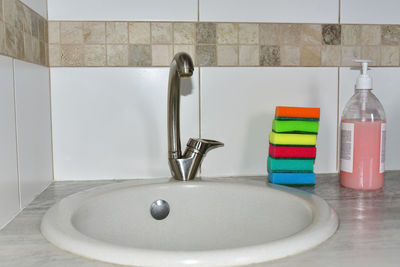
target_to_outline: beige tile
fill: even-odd
[[[361,45],[361,25],[342,25],[342,45],[351,45],[349,46]]]
[[[216,45],[197,45],[196,48],[196,61],[197,59],[196,65],[203,66],[216,66],[217,62],[216,55]]]
[[[174,43],[177,44],[194,44],[195,42],[195,24],[193,23],[174,23]]]
[[[39,39],[40,41],[44,41],[45,39],[45,19],[44,19],[41,17],[40,16],[38,23],[39,21],[38,27],[39,25],[38,33]]]
[[[381,65],[384,66],[397,66],[400,64],[399,59],[399,47],[395,46],[381,46]]]
[[[300,64],[300,47],[296,46],[281,46],[281,65],[284,66],[299,66]]]
[[[172,60],[173,54],[173,46],[171,45],[152,45],[152,65],[155,66],[169,66]]]
[[[107,52],[106,50],[107,56],[107,65],[110,66],[127,66],[128,64],[128,45],[107,45]]]
[[[82,22],[60,22],[60,38],[61,44],[82,44],[83,42],[83,31]]]
[[[22,29],[22,25],[16,25],[18,24],[17,19],[17,4],[16,6],[17,1],[15,0],[3,0],[3,9],[4,21],[11,26],[15,27],[19,29]]]
[[[16,57],[17,55],[17,42],[16,37],[18,30],[14,27],[6,23],[5,26],[5,53],[9,56]]]
[[[321,45],[322,39],[322,30],[321,25],[313,24],[303,24],[301,27],[301,32],[302,30],[301,37],[301,41],[303,45]]]
[[[38,38],[34,37],[32,37],[32,46],[33,58],[33,62],[39,64],[40,60],[40,42]]]
[[[258,24],[243,23],[238,25],[239,37],[239,43],[242,44],[258,44],[259,42],[259,28]]]
[[[279,26],[280,30],[280,43],[284,45],[297,45],[300,43],[301,37],[301,24],[282,24]]]
[[[32,34],[32,30],[31,13],[32,11],[25,5],[23,5],[24,24],[23,27],[25,32]]]
[[[379,45],[381,42],[381,26],[377,25],[362,25],[361,28],[361,44],[364,45]]]
[[[101,45],[85,45],[84,50],[84,62],[85,66],[105,66],[106,64],[106,49],[105,45],[99,44]]]
[[[194,63],[195,61],[195,46],[193,45],[174,45],[174,56],[177,53],[181,52],[185,52],[190,55]]]
[[[260,49],[260,65],[263,66],[280,66],[281,63],[280,48],[279,46],[261,46]]]
[[[220,66],[233,66],[238,65],[238,46],[232,45],[218,45],[217,48],[217,64]]]
[[[25,11],[28,11],[25,6],[26,5],[21,4],[21,2],[17,2],[17,19],[19,24],[21,24],[20,30],[22,30],[25,32],[29,32],[31,26],[30,23],[30,15],[28,12],[26,15]],[[29,27],[28,25],[29,23]]]
[[[151,54],[151,47],[152,46],[148,45],[134,44],[136,45],[130,45],[129,48],[129,66],[141,66],[139,67],[151,66],[152,61]]]
[[[39,33],[39,15],[33,12],[30,12],[31,20],[31,24],[32,36],[38,38]]]
[[[3,10],[3,0],[0,0],[0,21],[4,21]]]
[[[400,45],[400,25],[382,25],[382,29],[381,27],[382,33],[382,44],[387,45]]]
[[[220,44],[237,44],[238,42],[238,29],[237,24],[231,23],[218,23],[217,26],[217,43]]]
[[[239,65],[244,66],[258,66],[259,64],[259,46],[257,45],[240,45],[239,48]]]
[[[105,26],[105,22],[84,22],[83,25],[83,34],[84,42],[87,44],[104,44],[105,42],[105,37],[106,33]]]
[[[150,44],[150,39],[151,41],[150,34],[150,23],[144,22],[130,22],[128,28],[129,26],[129,43],[134,44]]]
[[[361,53],[361,47],[357,46],[342,46],[341,57],[341,66],[359,66],[359,63],[354,62],[353,60],[356,59],[360,59]]]
[[[152,43],[155,44],[168,44],[172,43],[172,23],[151,23]]]
[[[321,64],[321,46],[304,46],[301,48],[301,52],[300,61],[301,66],[320,66]]]
[[[340,46],[322,46],[321,57],[321,65],[324,66],[340,66],[340,52],[341,54]]]
[[[5,33],[5,28],[4,28],[5,26],[3,22],[1,20],[0,22],[0,53],[6,54],[5,53],[5,42],[6,38]]]
[[[128,23],[126,22],[106,22],[106,40],[107,44],[123,44],[128,43]]]
[[[30,62],[33,62],[33,58],[32,41],[32,37],[30,33],[25,32],[23,33],[24,43],[24,60],[26,60]]]
[[[196,24],[196,40],[198,44],[215,44],[216,42],[216,24],[214,23],[200,23]],[[207,50],[211,48],[201,48]]]
[[[48,21],[46,20],[44,20],[44,40],[47,44],[48,42]]]
[[[64,66],[82,66],[84,65],[84,61],[83,46],[81,45],[61,45],[61,65]]]
[[[260,32],[259,41],[261,45],[279,45],[279,25],[277,24],[261,24],[259,25],[260,29]]]
[[[56,44],[49,44],[49,64],[51,67],[54,66],[60,66],[61,64],[61,49],[60,45]]]
[[[60,24],[59,22],[49,21],[48,25],[49,29],[48,31],[49,35],[49,43],[55,43],[53,44],[60,43]]]
[[[333,24],[329,24],[325,25],[322,25],[322,43],[325,45],[340,45],[341,43],[341,25]]]
[[[25,18],[23,6],[22,2],[19,1],[15,1],[16,9],[15,27],[20,31],[23,31],[23,28],[26,23],[26,19]]]
[[[40,59],[39,64],[42,65],[46,65],[46,46],[45,42],[40,41],[39,47],[40,53]]]
[[[380,64],[380,60],[381,56],[380,53],[381,51],[380,46],[363,46],[361,49],[361,58],[366,59],[372,60],[372,62],[368,64],[371,66],[379,66]]]
[[[16,57],[19,59],[24,59],[25,55],[24,42],[23,31],[18,30],[16,33],[16,37],[17,53]]]

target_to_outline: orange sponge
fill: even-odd
[[[278,106],[276,107],[275,116],[278,117],[283,117],[304,118],[314,118],[319,119],[320,117],[320,108],[300,107],[294,107]]]

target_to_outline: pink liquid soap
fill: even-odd
[[[341,170],[340,173],[340,183],[346,187],[359,190],[374,190],[382,188],[384,183],[384,176],[383,167],[381,161],[381,153],[384,158],[384,149],[382,154],[381,149],[381,143],[385,143],[381,138],[382,129],[381,128],[385,121],[373,121],[375,122],[367,121],[363,122],[361,121],[343,120],[342,123],[354,123],[353,163],[353,171],[349,172]]]

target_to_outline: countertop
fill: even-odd
[[[314,193],[325,199],[338,213],[340,220],[339,230],[329,239],[318,247],[300,254],[268,263],[257,264],[252,266],[349,266],[400,266],[400,170],[385,173],[385,185],[383,189],[374,191],[356,191],[340,187],[337,174],[317,175],[316,186],[298,186],[299,189]],[[68,266],[103,267],[116,265],[104,263],[83,258],[58,249],[43,238],[40,232],[40,222],[47,209],[57,201],[75,192],[106,184],[123,182],[125,181],[81,181],[77,182],[54,182],[0,232],[0,267],[14,267],[37,266],[45,267],[54,266],[61,267]],[[250,177],[245,179],[264,181],[266,177]],[[222,179],[244,179],[240,178],[219,178]]]

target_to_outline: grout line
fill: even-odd
[[[338,70],[337,77],[338,84],[337,87],[337,119],[336,123],[337,127],[336,132],[337,130],[336,137],[336,170],[338,173],[339,169],[339,155],[340,151],[339,146],[340,146],[339,142],[340,128],[340,116],[339,118],[340,112],[340,67],[337,67],[337,72]]]
[[[18,146],[19,148],[18,142],[18,138],[17,119],[16,100],[16,96],[15,67],[15,59],[12,59],[13,85],[14,106],[14,118],[15,128],[16,154],[16,161],[18,185],[18,189],[19,207],[21,211],[22,209],[22,200],[21,183],[19,167],[19,157]]]
[[[338,0],[338,23],[340,26],[341,22],[341,0]]]
[[[49,115],[50,123],[50,128],[51,146],[51,151],[52,169],[52,180],[55,181],[55,170],[54,151],[54,146],[53,127],[53,114],[52,95],[51,76],[51,72],[50,68],[48,68],[49,78],[49,105],[50,117]]]

